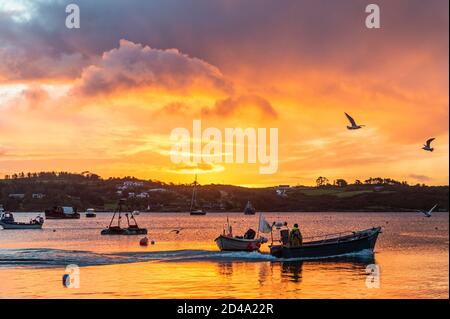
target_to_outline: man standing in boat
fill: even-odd
[[[302,235],[300,231],[297,223],[296,223],[291,230],[290,234],[289,235],[289,241],[290,247],[298,247],[302,245]]]

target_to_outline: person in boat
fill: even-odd
[[[296,223],[291,230],[290,234],[289,235],[289,245],[292,247],[296,247],[301,246],[303,241],[301,233],[297,223]]]
[[[248,239],[253,240],[255,238],[256,234],[256,233],[253,229],[249,228],[251,229],[248,229],[246,233],[244,235],[244,239]]]

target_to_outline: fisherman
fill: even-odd
[[[302,235],[299,229],[298,224],[294,224],[294,225],[289,235],[289,243],[291,247],[297,247],[302,245]]]

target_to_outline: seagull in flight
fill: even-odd
[[[171,233],[173,232],[178,235],[181,231],[182,230],[185,228],[177,228],[179,229],[174,229],[169,232]]]
[[[433,206],[429,211],[425,211],[421,210],[419,212],[423,214],[427,217],[431,217],[432,215],[432,213],[437,206],[437,204]]]
[[[348,114],[344,112],[351,125],[352,126],[347,126],[347,129],[352,130],[360,129],[361,128],[365,126],[363,125],[358,125],[352,117]]]
[[[433,152],[434,148],[432,147],[431,146],[431,142],[435,140],[435,138],[431,138],[429,139],[428,139],[422,148],[423,150]]]

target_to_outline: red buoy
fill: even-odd
[[[148,246],[149,241],[147,237],[145,237],[140,240],[140,245],[143,246]]]

